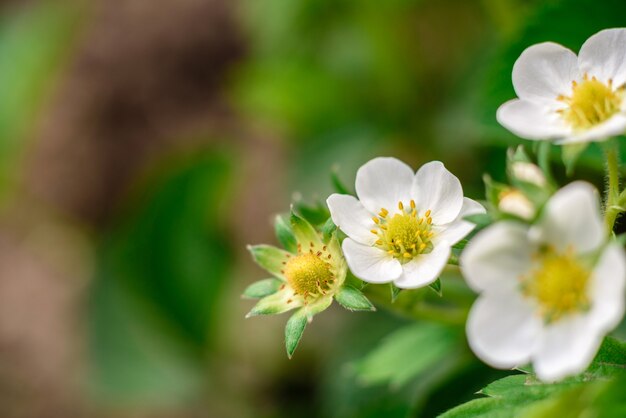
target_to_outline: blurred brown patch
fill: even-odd
[[[78,43],[78,50],[57,94],[50,105],[38,134],[37,146],[27,167],[28,186],[36,196],[58,208],[91,223],[105,222],[129,182],[149,160],[178,148],[193,146],[195,142],[207,140],[206,132],[214,133],[216,138],[229,131],[233,117],[223,97],[222,89],[232,64],[243,55],[242,43],[232,15],[232,3],[222,0],[181,0],[155,3],[149,0],[127,0],[112,2],[101,1],[94,5],[94,13]]]

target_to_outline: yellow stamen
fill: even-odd
[[[566,104],[565,108],[557,110],[557,113],[570,125],[577,130],[585,130],[604,122],[620,111],[624,95],[625,87],[621,86],[616,89],[613,88],[613,82],[610,78],[606,84],[600,81],[594,76],[590,77],[585,73],[582,83],[572,82],[572,93],[571,97],[559,95],[556,99]]]
[[[591,276],[590,270],[579,261],[571,248],[561,253],[552,248],[548,248],[535,254],[534,259],[536,266],[528,276],[521,277],[523,293],[527,296],[535,299],[539,306],[539,313],[546,322],[556,321],[567,315],[583,311],[589,308],[590,302],[587,289]]]

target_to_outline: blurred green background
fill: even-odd
[[[286,211],[293,200],[315,205],[332,192],[331,171],[349,185],[358,166],[376,155],[396,156],[415,167],[438,158],[461,179],[467,196],[483,198],[482,173],[504,180],[505,147],[521,143],[495,122],[496,107],[514,96],[510,76],[513,63],[525,47],[537,42],[553,40],[577,51],[585,39],[602,28],[626,26],[626,3],[621,0],[388,0],[113,0],[6,0],[0,4],[0,410],[3,417],[391,417],[434,416],[469,399],[487,382],[504,375],[481,364],[466,350],[461,321],[447,326],[426,321],[416,322],[382,308],[376,313],[350,313],[334,307],[315,318],[293,359],[288,361],[283,346],[284,316],[243,320],[252,303],[238,297],[247,285],[267,274],[252,263],[244,245],[276,242],[272,232],[273,214]],[[575,174],[602,184],[602,159],[596,146],[584,154]],[[443,279],[451,294],[467,292],[458,279]]]

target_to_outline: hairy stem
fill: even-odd
[[[605,222],[609,233],[612,233],[617,216],[623,211],[621,201],[626,199],[623,191],[620,195],[619,176],[619,168],[618,145],[616,141],[610,140],[605,147],[606,166],[607,188],[605,196]]]

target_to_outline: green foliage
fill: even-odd
[[[270,295],[276,293],[279,289],[283,282],[280,280],[273,278],[269,278],[262,280],[258,281],[248,286],[243,293],[242,297],[253,299],[259,299]]]
[[[205,355],[210,352],[215,336],[220,300],[233,260],[226,231],[222,222],[229,193],[230,166],[223,155],[209,154],[171,167],[141,190],[145,200],[136,202],[123,223],[112,229],[100,247],[97,276],[91,291],[90,324],[90,356],[93,360],[95,393],[99,397],[115,403],[172,403],[201,389],[202,379],[200,374],[206,365]]]
[[[344,285],[335,296],[335,300],[341,305],[345,308],[351,311],[374,311],[376,310],[374,306],[365,296],[362,292],[351,286]]]
[[[454,356],[458,355],[460,343],[460,335],[455,330],[443,325],[432,323],[416,323],[405,327],[393,333],[384,339],[381,344],[362,359],[358,360],[353,365],[358,381],[369,385],[386,383],[396,387],[404,385],[430,369],[440,367],[442,363],[447,362]]]
[[[539,381],[531,374],[520,374],[509,376],[491,383],[478,392],[488,397],[470,401],[451,410],[442,415],[443,418],[456,418],[478,416],[505,418],[514,417],[530,418],[535,417],[572,416],[614,416],[615,411],[626,412],[626,403],[621,392],[625,378],[626,366],[626,345],[612,338],[607,337],[591,365],[585,373],[559,382],[550,384]],[[617,390],[621,395],[615,396]]]
[[[295,351],[302,336],[308,321],[307,315],[304,308],[301,308],[292,315],[288,321],[285,328],[285,344],[288,357],[290,360]]]
[[[0,90],[1,94],[0,107],[0,191],[9,184],[17,163],[26,143],[25,139],[34,125],[33,121],[43,100],[50,89],[56,73],[66,57],[71,40],[76,32],[82,14],[76,2],[38,2],[0,15],[0,57]]]

